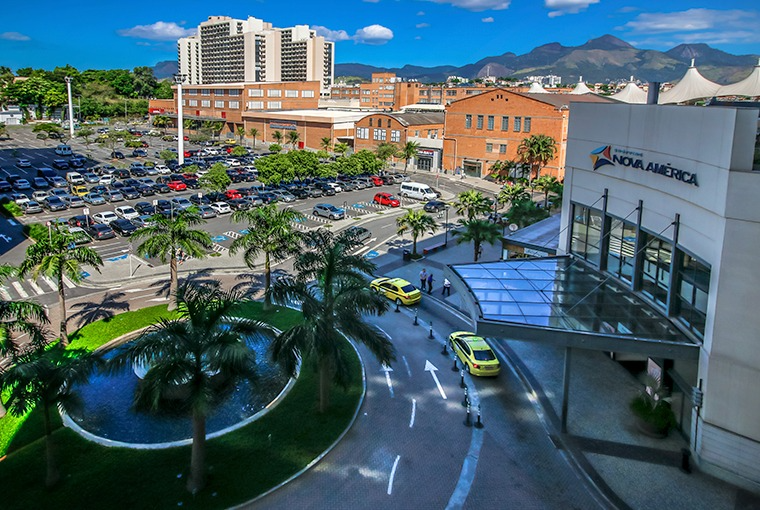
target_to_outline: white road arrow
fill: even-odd
[[[394,398],[394,393],[393,386],[390,374],[393,370],[390,366],[384,364],[381,370],[385,372],[386,381],[388,386],[391,398]]]
[[[448,399],[438,379],[436,372],[438,369],[428,360],[426,360],[425,368],[424,370],[430,372],[437,387],[443,399]]]

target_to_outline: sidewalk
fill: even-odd
[[[568,434],[561,434],[560,427],[564,349],[514,340],[500,342],[529,393],[534,392],[549,435],[558,448],[564,449],[571,463],[583,478],[596,487],[610,508],[689,510],[700,508],[715,510],[743,509],[747,510],[760,508],[760,497],[700,472],[692,461],[692,474],[680,472],[681,450],[690,446],[675,430],[665,439],[651,439],[636,431],[627,404],[641,386],[623,367],[600,352],[574,349],[572,361],[572,377],[569,398]],[[418,261],[404,263],[397,254],[397,259],[379,266],[377,274],[400,277],[418,286],[418,275],[423,267],[434,275],[434,289],[425,299],[436,299],[457,310],[461,309],[461,298],[454,292],[447,298],[442,297],[443,266],[447,264],[473,262],[472,245],[458,245],[450,239],[449,246]],[[500,246],[485,245],[481,261],[491,261],[500,259]],[[418,253],[426,246],[440,242],[443,238],[430,238],[418,243]]]

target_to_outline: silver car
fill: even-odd
[[[312,214],[315,216],[319,216],[326,217],[332,220],[339,220],[345,218],[345,210],[336,206],[329,204],[321,203],[314,206]]]

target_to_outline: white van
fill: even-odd
[[[68,172],[66,175],[66,179],[69,184],[74,185],[84,185],[85,181],[84,177],[78,172]]]
[[[403,182],[400,186],[399,194],[403,197],[411,198],[419,200],[431,200],[437,198],[437,195],[428,185],[416,182]]]
[[[60,144],[55,148],[55,152],[57,155],[64,156],[71,156],[72,154],[72,150],[70,146],[65,144]]]

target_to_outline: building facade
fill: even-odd
[[[702,470],[756,490],[760,487],[760,393],[754,390],[760,385],[760,318],[750,305],[760,298],[755,257],[760,249],[760,213],[754,203],[760,188],[760,172],[752,170],[757,141],[759,109],[609,104],[575,104],[570,124],[559,250],[581,259],[667,317],[671,327],[690,339],[698,350],[697,359],[649,358],[648,365],[671,391],[672,404],[681,432],[690,439],[691,449]]]
[[[320,83],[320,92],[326,94],[332,85],[334,72],[334,45],[303,24],[287,28],[274,28],[272,24],[256,18],[250,17],[245,20],[236,19],[225,16],[212,16],[199,25],[197,34],[179,40],[177,45],[179,72],[185,76],[188,83],[194,85],[248,82],[281,82],[315,81]]]

